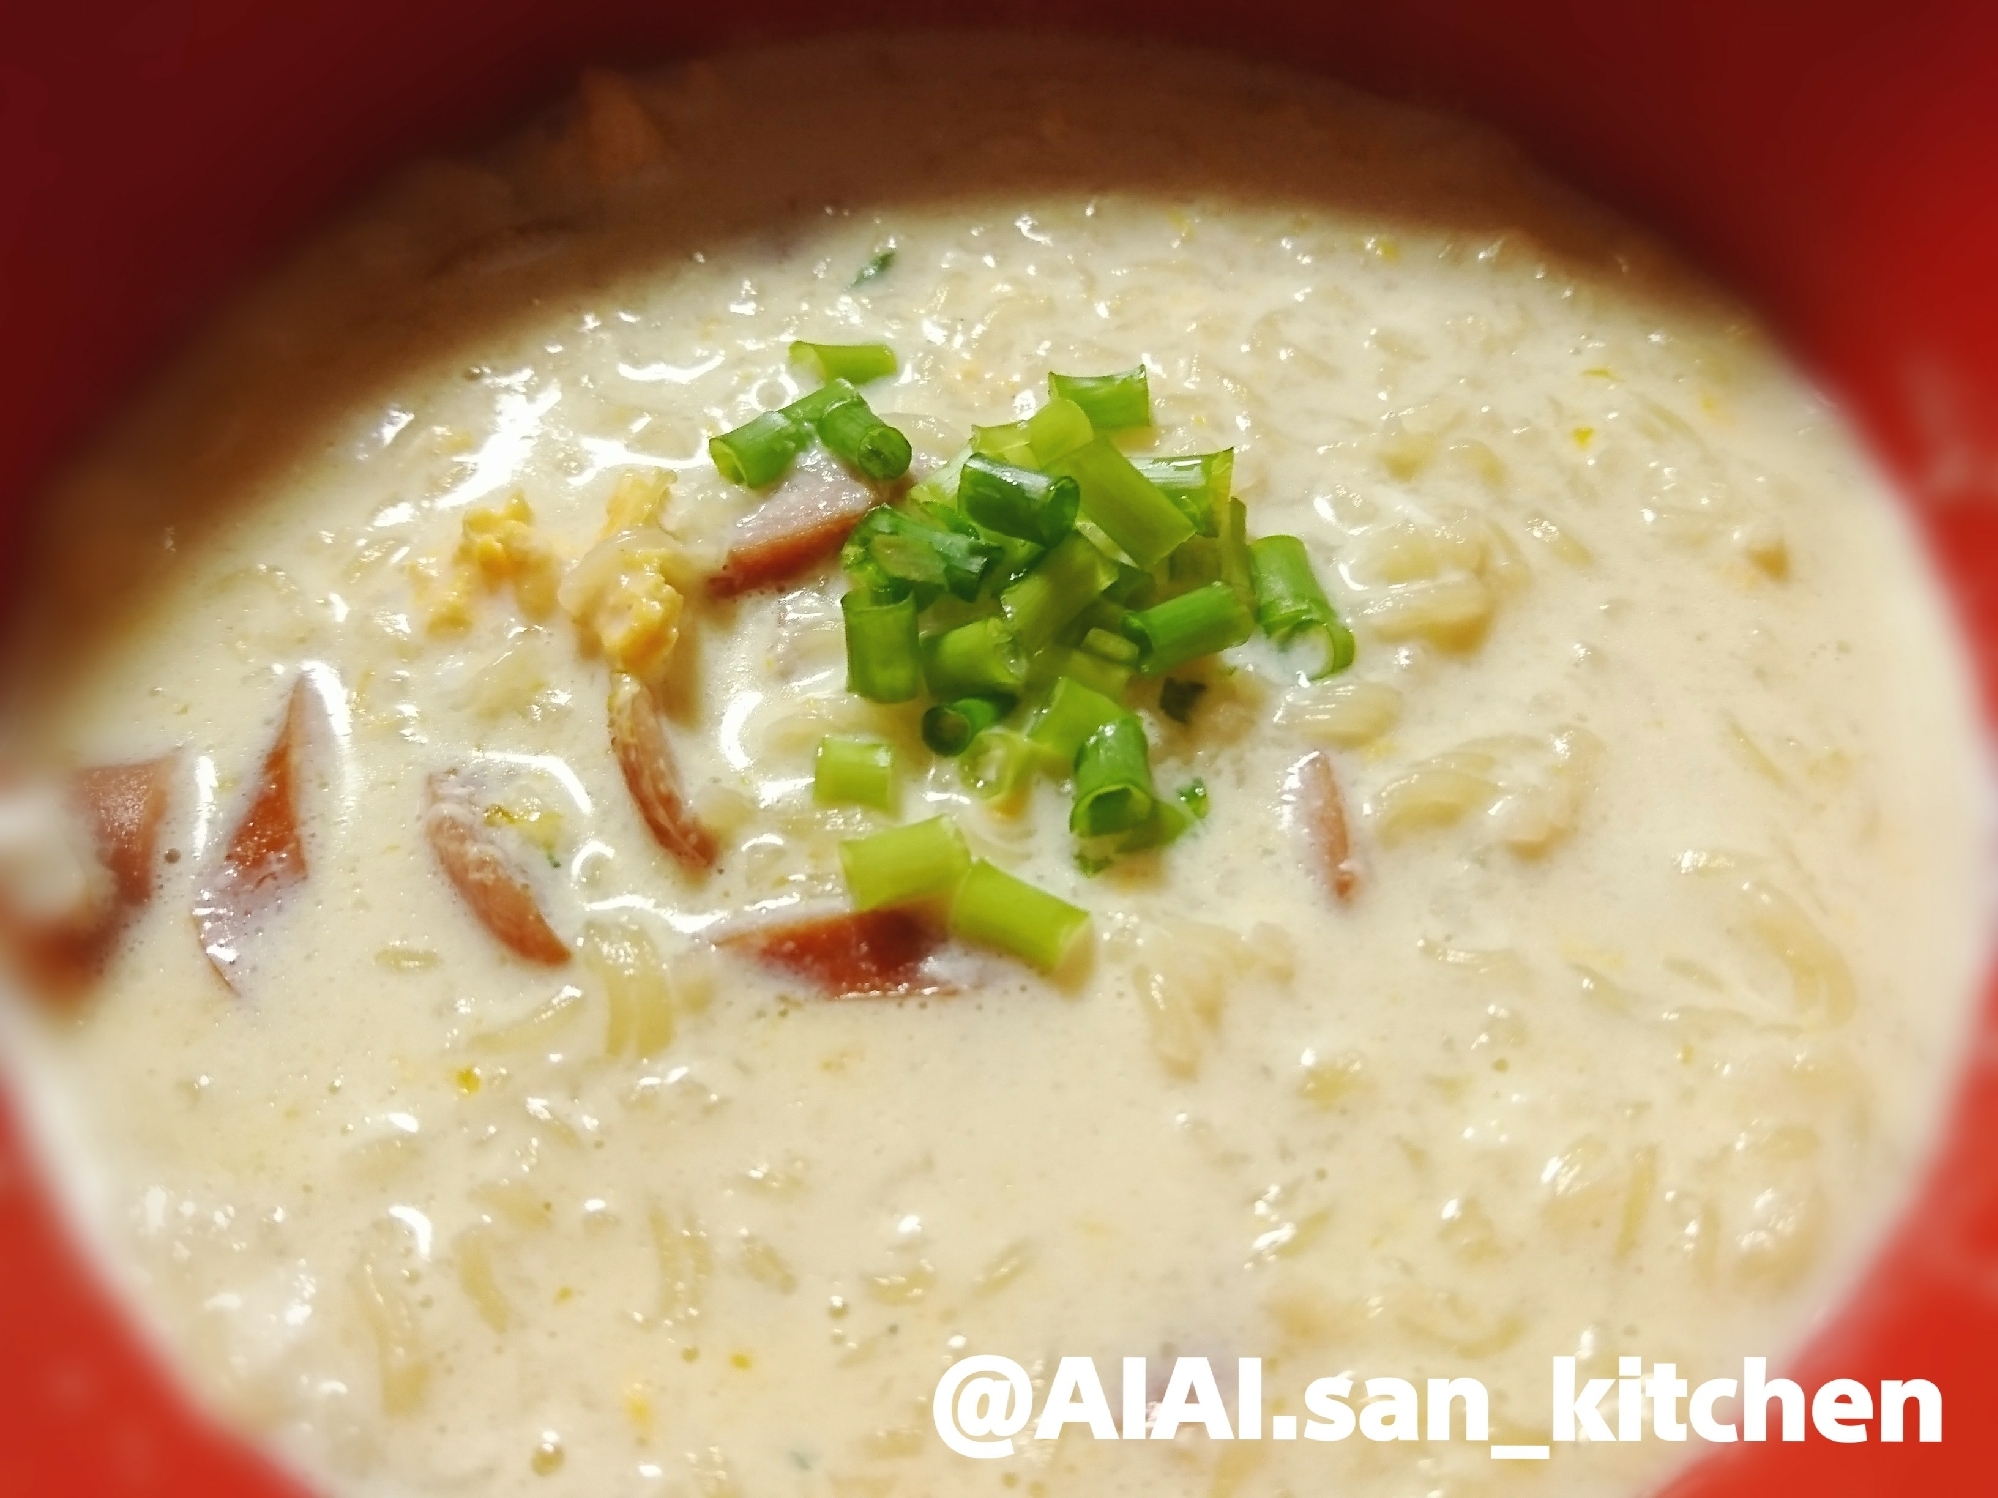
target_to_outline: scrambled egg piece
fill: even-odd
[[[464,518],[460,543],[447,569],[432,561],[420,562],[412,569],[420,585],[435,592],[427,609],[426,624],[432,633],[458,632],[471,626],[473,601],[480,590],[511,586],[521,610],[531,618],[546,617],[556,606],[561,560],[550,543],[535,529],[533,512],[523,495],[516,492],[502,507],[473,510]]]
[[[563,580],[558,594],[562,606],[599,647],[612,668],[650,683],[659,680],[678,641],[685,589],[693,584],[693,569],[675,541],[658,525],[669,483],[667,475],[626,473],[619,479],[607,503],[605,538],[576,564]]]

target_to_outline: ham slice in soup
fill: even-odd
[[[652,691],[632,677],[620,675],[613,682],[608,711],[610,740],[625,784],[655,840],[691,873],[701,875],[713,868],[719,852],[714,834],[698,820],[687,803],[662,712]]]
[[[19,872],[37,884],[33,891],[9,889],[0,899],[0,924],[37,991],[51,997],[72,997],[97,974],[117,934],[154,895],[159,833],[169,807],[171,781],[178,755],[170,754],[142,762],[85,768],[74,772],[60,788],[44,783],[10,788],[9,833],[16,841],[40,839],[39,848],[23,845],[9,852],[24,862]]]
[[[261,932],[288,893],[307,878],[308,866],[298,807],[298,785],[310,730],[312,690],[303,676],[294,683],[280,730],[264,758],[251,800],[229,838],[221,858],[198,888],[193,913],[201,944],[215,970],[232,989],[237,988],[247,941]]]
[[[831,465],[813,465],[808,461],[801,463],[775,494],[736,525],[722,568],[708,580],[709,596],[721,600],[788,582],[833,555],[880,497],[871,489]]]
[[[1316,750],[1293,765],[1285,778],[1285,798],[1297,831],[1305,841],[1314,870],[1331,894],[1341,903],[1350,902],[1359,887],[1360,871],[1354,856],[1344,799],[1329,756]]]
[[[933,995],[952,991],[954,986],[935,970],[932,960],[944,946],[944,935],[936,924],[916,912],[893,908],[864,912],[836,911],[739,927],[718,937],[716,945],[751,957],[766,967],[811,982],[825,998]]]
[[[551,926],[523,868],[502,845],[464,781],[454,770],[431,775],[424,821],[425,835],[446,877],[480,923],[501,945],[527,961],[553,966],[568,962],[571,950]]]

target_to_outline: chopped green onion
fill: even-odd
[[[1062,459],[1056,470],[1074,476],[1081,486],[1081,510],[1140,568],[1152,568],[1195,532],[1193,523],[1105,437],[1099,436]]]
[[[1036,651],[1049,643],[1114,580],[1116,574],[1111,560],[1083,535],[1072,531],[1023,577],[1000,593],[1000,607],[1027,650]]]
[[[1028,662],[1011,626],[1001,617],[986,617],[931,635],[922,641],[923,670],[930,694],[943,702],[976,695],[1016,695],[1025,684]]]
[[[1155,601],[1159,590],[1157,578],[1148,570],[1118,563],[1116,580],[1104,591],[1104,599],[1127,610],[1146,607]]]
[[[832,454],[870,480],[883,481],[899,478],[908,469],[913,451],[906,436],[880,419],[847,381],[833,381],[823,388],[830,391],[843,386],[847,394],[833,401],[814,421],[821,441]]]
[[[851,287],[856,289],[885,275],[895,262],[897,252],[895,247],[891,244],[876,250],[862,266],[851,283]]]
[[[939,755],[952,758],[963,753],[979,735],[1005,717],[1012,709],[1015,699],[1002,696],[972,696],[933,705],[925,712],[921,724],[921,733],[926,746]]]
[[[1339,618],[1312,569],[1303,543],[1295,536],[1275,535],[1258,539],[1248,547],[1258,622],[1271,639],[1286,649],[1302,632],[1322,632],[1326,647],[1323,666],[1311,675],[1314,680],[1350,666],[1355,650],[1352,633]]]
[[[1121,703],[1068,676],[1057,679],[1047,701],[1026,729],[1028,739],[1064,772],[1072,769],[1086,740],[1094,733],[1121,720],[1137,721]]]
[[[1177,793],[1177,798],[1192,814],[1196,819],[1205,819],[1209,810],[1209,794],[1203,779],[1195,778]]]
[[[1079,485],[1070,477],[1052,477],[975,453],[962,466],[957,493],[959,508],[971,519],[989,530],[1052,547],[1073,529],[1080,498]]]
[[[922,667],[917,625],[917,606],[913,596],[881,601],[858,589],[842,596],[847,663],[847,690],[876,702],[902,702],[917,696],[922,687]]]
[[[1074,775],[1074,800],[1070,820],[1070,830],[1080,837],[1089,838],[1133,830],[1148,822],[1156,797],[1149,764],[1149,748],[1141,723],[1126,713],[1088,734],[1077,753]]]
[[[841,548],[841,565],[855,580],[880,595],[895,596],[914,591],[920,610],[945,590],[965,600],[974,599],[998,555],[998,549],[958,530],[924,522],[892,506],[877,506],[869,510]]]
[[[840,842],[839,854],[845,881],[856,908],[861,911],[949,893],[963,877],[971,861],[962,833],[950,819],[941,816],[863,837]]]
[[[1036,459],[1025,420],[998,425],[973,427],[972,446],[974,452],[1022,467],[1036,466]]]
[[[1210,453],[1170,457],[1134,457],[1133,465],[1171,500],[1204,536],[1218,534],[1217,517],[1232,493],[1233,448]]]
[[[849,381],[834,378],[818,389],[804,394],[781,410],[795,421],[815,430],[818,424],[834,407],[850,398],[859,399],[858,393]]]
[[[1221,580],[1234,590],[1246,608],[1254,609],[1256,596],[1247,533],[1247,507],[1240,499],[1230,499],[1220,514],[1221,530],[1217,538],[1220,548]]]
[[[1057,681],[1065,676],[1112,700],[1121,700],[1134,674],[1132,668],[1079,649],[1052,644],[1033,656],[1029,671],[1028,688],[1030,692],[1051,690]]]
[[[803,366],[824,381],[843,379],[855,384],[861,384],[895,374],[900,366],[892,348],[880,343],[828,344],[794,341],[789,348],[790,361]]]
[[[895,802],[893,755],[887,743],[854,738],[829,736],[821,740],[815,755],[813,789],[815,801],[823,805],[858,804],[893,811]]]
[[[1101,628],[1092,628],[1083,636],[1080,646],[1081,651],[1120,665],[1135,666],[1139,655],[1137,644],[1121,633],[1114,633]]]
[[[949,917],[950,932],[962,940],[1007,951],[1046,972],[1058,967],[1090,922],[1087,912],[1003,871],[986,860],[975,861],[958,886]]]
[[[1072,376],[1050,373],[1049,380],[1050,397],[1072,401],[1081,407],[1095,428],[1101,430],[1150,426],[1151,422],[1147,370],[1141,365],[1127,371],[1099,376]]]
[[[762,488],[782,476],[811,439],[811,429],[793,418],[788,409],[763,412],[749,422],[709,440],[708,451],[718,471],[730,482],[752,488]]]
[[[1016,795],[1030,783],[1034,775],[1047,761],[1045,751],[1019,731],[1001,727],[992,727],[977,735],[959,759],[960,775],[968,789],[983,799],[1001,799]]]
[[[913,485],[907,497],[911,505],[951,504],[955,502],[962,467],[974,449],[967,446],[938,468]]]
[[[1196,534],[1176,549],[1168,559],[1166,566],[1167,579],[1173,591],[1184,592],[1211,582],[1223,580],[1223,546],[1216,537]]]
[[[1193,827],[1204,811],[1196,812],[1183,795],[1177,798],[1160,797],[1154,800],[1146,820],[1117,843],[1115,851],[1121,854],[1138,852],[1168,846]]]
[[[1036,466],[1046,468],[1089,443],[1095,434],[1091,419],[1081,406],[1068,399],[1055,397],[1022,424]]]
[[[1188,661],[1244,642],[1255,630],[1255,620],[1237,594],[1226,583],[1217,581],[1132,614],[1124,621],[1125,632],[1141,646],[1140,669],[1146,675],[1161,675]]]
[[[1160,696],[1160,709],[1167,717],[1182,724],[1188,724],[1198,702],[1208,689],[1207,683],[1187,679],[1167,677],[1161,685]]]

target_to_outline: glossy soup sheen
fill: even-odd
[[[1262,1355],[1274,1413],[1319,1374],[1477,1375],[1494,1391],[1494,1439],[1543,1439],[1547,1359],[1571,1352],[1597,1377],[1630,1352],[1708,1377],[1789,1349],[1874,1241],[1927,1144],[1975,969],[1974,735],[1962,664],[1911,544],[1839,425],[1735,309],[1478,131],[1283,74],[1167,51],[857,41],[586,80],[581,99],[479,161],[417,167],[260,293],[65,486],[12,700],[17,735],[92,764],[178,751],[160,887],[95,994],[72,1013],[8,1005],[8,1043],[113,1271],[206,1399],[336,1493],[1171,1493],[1406,1490],[1636,1491],[1678,1454],[1670,1446],[1572,1447],[1542,1469],[1495,1469],[1482,1446],[1048,1445],[974,1471],[928,1431],[928,1391],[956,1355]],[[912,714],[845,694],[835,567],[724,605],[691,590],[665,698],[691,803],[722,845],[714,874],[690,878],[647,834],[605,742],[606,664],[552,592],[617,515],[648,513],[700,571],[757,499],[714,474],[704,439],[798,393],[791,338],[887,341],[903,370],[868,396],[934,464],[969,430],[1031,410],[1047,372],[1149,367],[1160,453],[1232,447],[1252,532],[1298,534],[1361,641],[1352,670],[1315,686],[1264,641],[1240,649],[1183,728],[1138,693],[1164,785],[1203,779],[1212,814],[1180,845],[1089,877],[1075,865],[1058,788],[994,806],[921,748]],[[1093,912],[1089,953],[1049,980],[991,954],[951,953],[948,994],[832,1002],[708,943],[744,916],[839,898],[839,839],[944,812],[981,854]],[[188,916],[298,682],[311,711],[304,884],[243,950],[233,995],[205,959]],[[451,768],[477,778],[579,958],[555,971],[513,959],[466,912],[423,845],[425,782]],[[1286,770],[1313,749],[1332,756],[1351,811],[1362,882],[1346,903],[1321,887],[1282,794]],[[810,756],[827,732],[885,738],[903,766],[897,814],[816,807]],[[513,549],[468,569],[465,538],[501,530]],[[820,148],[830,113],[859,151]],[[656,953],[633,980],[610,953]]]

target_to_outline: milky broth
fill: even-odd
[[[990,39],[823,42],[612,79],[483,159],[414,170],[259,292],[64,487],[13,698],[16,735],[92,763],[180,750],[158,894],[79,1009],[9,1004],[8,1044],[114,1274],[205,1399],[335,1493],[1069,1494],[1635,1492],[1685,1448],[1564,1446],[1546,1466],[1496,1466],[1481,1445],[1028,1443],[1010,1463],[949,1454],[927,1425],[937,1375],[964,1352],[1005,1352],[1045,1374],[1059,1354],[1261,1356],[1273,1414],[1320,1374],[1481,1377],[1493,1393],[1494,1440],[1546,1440],[1549,1358],[1670,1360],[1695,1380],[1790,1351],[1830,1305],[1910,1184],[1947,1089],[1980,938],[1975,733],[1962,662],[1922,562],[1838,422],[1737,310],[1477,131],[1281,73],[1179,52]],[[1252,533],[1300,535],[1360,644],[1335,692],[1262,640],[1236,650],[1185,729],[1138,692],[1163,786],[1205,780],[1212,814],[1176,847],[1088,876],[1076,866],[1060,787],[1043,783],[1023,811],[979,801],[915,736],[918,707],[875,707],[845,693],[836,565],[728,605],[691,598],[666,700],[690,800],[722,842],[715,874],[691,878],[649,837],[606,745],[607,666],[566,616],[506,584],[450,591],[466,518],[521,497],[561,566],[595,544],[618,483],[670,474],[663,524],[708,569],[756,497],[720,481],[703,440],[806,388],[785,354],[792,337],[889,342],[903,371],[867,394],[929,461],[1041,399],[1047,372],[1149,367],[1159,453],[1233,446]],[[1089,953],[1050,980],[994,955],[958,954],[954,995],[836,1002],[707,945],[721,921],[840,896],[839,839],[942,811],[979,853],[1094,913]],[[443,880],[421,832],[426,777],[453,765],[485,775],[534,849],[554,927],[640,930],[665,961],[674,1034],[639,1057],[591,963],[536,968],[502,951]],[[223,986],[188,918],[301,676],[317,716],[302,795],[310,875]],[[1334,902],[1281,798],[1286,769],[1314,748],[1330,753],[1351,809],[1361,888]],[[812,750],[828,731],[886,737],[903,767],[899,815],[813,805]]]

